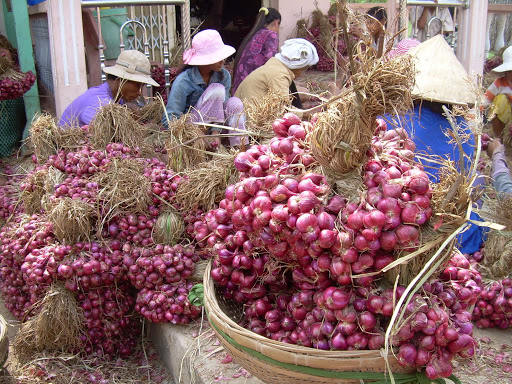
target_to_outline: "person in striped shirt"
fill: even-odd
[[[495,116],[492,120],[492,128],[495,136],[500,137],[505,126],[509,125],[512,121],[512,46],[506,49],[503,54],[503,63],[492,70],[495,72],[504,74],[494,81],[485,92],[485,98],[484,102],[486,106],[490,106],[491,116]]]

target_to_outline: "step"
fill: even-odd
[[[160,356],[170,373],[175,384],[209,384],[215,382],[228,382],[232,384],[264,384],[261,380],[251,375],[236,363],[232,362],[222,363],[226,356],[226,351],[215,337],[206,320],[202,324],[178,325],[166,323],[153,323],[150,327],[150,332],[153,343]]]

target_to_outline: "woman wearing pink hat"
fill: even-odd
[[[168,124],[167,118],[178,118],[183,114],[189,113],[190,119],[194,122],[220,124],[243,130],[245,126],[245,117],[243,113],[243,104],[239,98],[229,97],[231,85],[231,76],[227,70],[223,68],[224,60],[235,52],[235,48],[224,44],[220,35],[216,30],[206,29],[196,34],[192,41],[192,47],[184,52],[183,59],[185,66],[173,82],[169,95],[166,110],[168,115],[163,117],[164,126]],[[241,137],[229,137],[230,145],[240,145]],[[211,139],[211,143],[219,144],[221,140],[217,137]],[[220,134],[220,129],[210,129],[211,134]]]

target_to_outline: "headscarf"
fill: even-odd
[[[308,67],[317,64],[319,60],[316,48],[307,40],[300,38],[295,38],[293,39],[286,40],[280,50],[281,51],[274,56],[279,60],[287,67],[290,69],[298,69]]]

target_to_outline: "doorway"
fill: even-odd
[[[243,39],[253,26],[258,12],[261,6],[261,0],[247,0],[243,1],[237,0],[190,0],[191,18],[191,24],[193,28],[201,23],[200,30],[209,28],[218,30],[222,37],[225,44],[231,45],[237,49]]]

